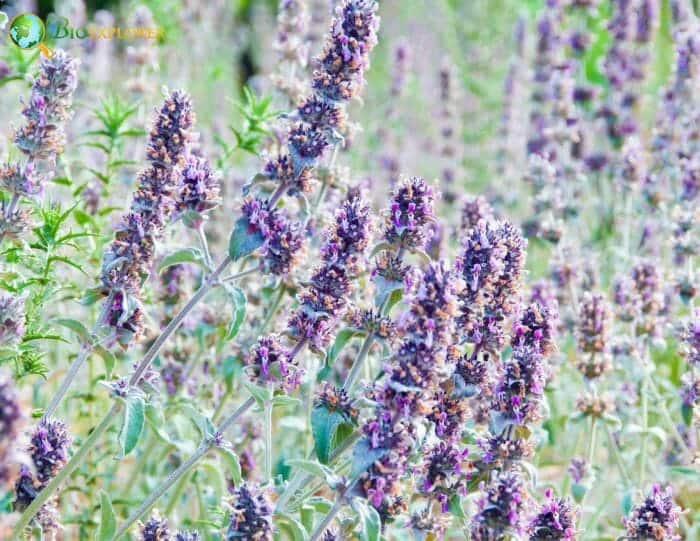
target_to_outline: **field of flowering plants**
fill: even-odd
[[[700,541],[700,236],[700,1],[688,0],[245,0],[49,1],[0,1],[0,540],[289,541],[575,540]]]

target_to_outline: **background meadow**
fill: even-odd
[[[700,391],[700,314],[696,307],[700,178],[700,37],[695,0],[253,0],[97,2],[0,2],[0,539],[265,540],[269,539],[700,540],[698,443]],[[51,56],[13,46],[7,32],[15,14],[37,13],[49,27],[157,28],[157,39],[46,39]]]

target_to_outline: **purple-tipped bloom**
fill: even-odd
[[[288,324],[288,331],[296,340],[308,342],[313,349],[322,349],[327,343],[336,320],[340,317],[347,304],[347,298],[351,288],[351,279],[364,268],[363,254],[367,247],[371,228],[370,224],[369,207],[359,190],[351,189],[335,214],[333,222],[325,232],[325,239],[321,249],[322,264],[313,273],[308,285],[299,295],[300,306],[291,317]]]
[[[221,200],[219,196],[221,177],[220,173],[212,171],[207,160],[195,155],[189,155],[179,171],[181,184],[176,202],[176,213],[184,218],[184,222],[187,226],[195,228],[199,227],[205,218],[205,214],[220,204]]]
[[[550,488],[545,491],[546,501],[540,506],[536,514],[531,518],[527,528],[529,539],[533,541],[556,541],[565,540],[572,541],[576,539],[576,531],[575,524],[580,513],[569,500],[562,498],[556,498]]]
[[[290,359],[289,351],[283,346],[277,335],[271,334],[259,338],[257,343],[246,357],[247,372],[250,379],[253,383],[263,386],[269,383],[274,383],[287,392],[294,390],[300,383],[302,371],[298,366],[294,359]]]
[[[435,426],[435,432],[438,437],[444,440],[459,440],[465,423],[469,416],[469,411],[467,402],[440,389],[435,395],[432,411],[427,417]]]
[[[25,332],[25,319],[24,298],[13,296],[8,293],[0,292],[0,343],[10,346],[19,342],[22,338]]]
[[[685,327],[682,331],[680,337],[683,343],[685,356],[687,361],[691,366],[700,367],[700,311],[696,311],[692,319]]]
[[[29,449],[29,453],[35,468],[37,478],[41,487],[45,486],[63,467],[68,459],[68,449],[71,441],[66,430],[65,424],[58,420],[51,419],[40,422],[31,436]]]
[[[468,464],[466,460],[468,450],[453,442],[441,441],[423,453],[422,475],[418,482],[418,488],[423,494],[439,503],[443,513],[448,511],[451,499],[455,497],[466,496],[467,484],[469,477]]]
[[[158,112],[149,137],[147,156],[150,166],[139,174],[137,188],[134,194],[129,213],[124,216],[115,233],[115,238],[104,253],[101,277],[101,286],[104,294],[121,295],[123,300],[117,308],[118,314],[110,313],[107,319],[119,334],[120,328],[125,322],[135,317],[142,283],[148,276],[152,267],[156,241],[161,237],[165,226],[170,220],[174,207],[178,185],[176,168],[184,162],[186,144],[190,137],[189,132],[194,120],[189,97],[184,92],[174,91],[166,99]],[[140,336],[142,322],[133,320],[134,337]]]
[[[605,353],[608,349],[609,333],[612,320],[612,314],[609,305],[603,295],[586,292],[581,301],[579,311],[579,317],[577,325],[577,330],[578,348],[581,353],[588,354],[594,354]]]
[[[572,480],[576,483],[581,483],[582,480],[587,477],[589,471],[589,467],[588,463],[586,459],[581,457],[573,457],[570,461],[567,471],[571,476]]]
[[[695,376],[690,372],[686,372],[681,378],[681,386],[679,392],[681,398],[682,404],[686,407],[692,408],[700,404],[700,376]]]
[[[555,334],[558,314],[538,303],[531,303],[523,312],[513,328],[512,345],[531,347],[546,356],[550,353],[554,347],[553,339]]]
[[[327,39],[324,51],[319,60],[319,67],[313,73],[313,88],[317,94],[330,101],[348,101],[358,94],[364,83],[363,72],[369,64],[369,53],[376,43],[379,20],[377,13],[377,2],[373,0],[346,0],[343,4],[337,7],[330,35]]]
[[[161,516],[157,510],[154,510],[149,518],[145,523],[141,525],[140,537],[140,541],[170,541],[171,537],[168,524],[167,519]]]
[[[504,421],[518,425],[530,424],[541,419],[542,414],[541,410],[545,384],[548,376],[548,370],[545,359],[539,351],[531,347],[519,346],[513,348],[511,356],[503,361],[502,374],[496,385],[492,412]]]
[[[482,494],[477,502],[478,512],[472,519],[471,536],[472,541],[493,541],[505,538],[506,532],[522,533],[525,520],[525,512],[529,502],[529,498],[522,475],[515,468],[498,474],[488,487],[482,487]]]
[[[3,370],[0,370],[0,487],[3,487],[11,481],[12,475],[11,466],[13,459],[14,450],[16,443],[16,439],[19,434],[23,416],[18,398],[16,394],[12,380]]]
[[[398,248],[404,248],[410,250],[424,247],[426,239],[426,224],[434,219],[434,204],[436,197],[435,191],[421,177],[413,177],[402,180],[395,188],[392,194],[391,204],[385,216],[384,240]]]
[[[231,503],[231,520],[228,528],[223,538],[226,541],[237,541],[242,539],[260,541],[273,541],[273,529],[272,520],[273,506],[267,494],[258,486],[247,483],[243,483],[233,491],[233,495]]]
[[[677,541],[682,538],[674,532],[679,524],[682,509],[674,502],[672,489],[668,485],[664,490],[659,484],[654,484],[644,501],[633,508],[628,517],[623,518],[623,523],[626,529],[627,538],[631,540],[642,541],[652,540],[657,541]]]
[[[467,195],[462,199],[461,206],[461,221],[460,225],[461,231],[465,234],[473,228],[479,223],[483,221],[491,221],[495,219],[495,214],[493,209],[489,202],[482,196],[477,196]]]
[[[42,57],[39,73],[32,86],[31,96],[22,113],[27,123],[15,132],[15,143],[20,150],[26,154],[31,161],[44,160],[52,163],[63,148],[66,137],[62,125],[70,116],[70,109],[73,94],[78,82],[77,69],[80,62],[58,48],[50,57]]]
[[[41,194],[43,187],[42,183],[43,179],[41,175],[36,172],[34,163],[30,161],[23,164],[17,163],[8,163],[0,166],[0,186],[3,190],[18,196],[31,197],[35,197]]]

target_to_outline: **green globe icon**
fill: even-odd
[[[16,16],[9,25],[9,36],[13,43],[22,49],[31,49],[41,44],[45,37],[46,31],[43,21],[36,15],[31,13],[24,13]]]

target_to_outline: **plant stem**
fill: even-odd
[[[258,332],[259,335],[263,335],[266,331],[279,307],[286,291],[286,287],[284,284],[280,284],[279,292],[273,304],[270,308],[262,325],[262,326]]]
[[[251,268],[225,277],[220,280],[223,282],[228,282],[235,281],[239,279],[250,275],[259,272],[260,268],[257,266]]]
[[[639,483],[643,488],[646,474],[647,436],[648,424],[648,384],[649,380],[648,371],[645,367],[645,373],[642,381],[641,394],[642,422],[643,431],[642,435],[639,470]]]
[[[312,534],[309,541],[317,541],[321,537],[335,517],[342,507],[342,499],[340,498],[335,501],[332,507],[322,521],[316,528]]]
[[[209,271],[213,271],[213,261],[210,252],[207,239],[204,230],[203,224],[200,224],[197,231],[200,241],[202,248],[204,254],[205,262]]]
[[[175,470],[159,485],[152,492],[143,502],[118,528],[113,539],[115,541],[123,535],[137,520],[141,518],[162,495],[174,484],[194,467],[201,458],[205,456],[208,451],[215,446],[215,438],[210,438],[202,443],[192,455]],[[227,418],[221,424],[216,432],[222,434],[244,413],[254,404],[254,400],[251,396]]]
[[[629,487],[631,484],[631,479],[624,464],[623,460],[621,456],[616,442],[613,436],[611,428],[607,425],[606,430],[608,436],[610,448],[612,449],[612,452],[619,470],[624,481],[626,486]]]
[[[331,508],[326,516],[314,531],[309,541],[317,541],[325,531],[342,507],[344,503],[342,494],[335,502],[332,508]],[[355,478],[348,486],[344,493],[350,492],[358,481]]]
[[[41,490],[19,518],[13,530],[13,538],[19,538],[22,532],[43,505],[56,491],[61,483],[68,478],[73,471],[80,465],[88,453],[96,444],[100,437],[110,426],[121,409],[121,403],[115,401],[107,414],[102,420],[93,430],[70,460],[46,486]]]
[[[271,400],[267,400],[264,405],[264,426],[265,448],[265,480],[272,480],[272,457],[273,453],[272,444],[272,409],[273,409]],[[271,397],[272,395],[272,390],[270,385],[268,385]]]
[[[191,311],[217,282],[221,274],[231,262],[231,258],[227,255],[222,262],[206,279],[200,288],[190,299],[177,315],[173,318],[151,346],[133,373],[129,381],[129,387],[135,385],[169,338],[179,327]]]
[[[82,342],[80,352],[75,360],[71,365],[59,388],[54,394],[49,404],[45,409],[41,420],[44,421],[51,417],[64,397],[83,364],[93,350],[97,332],[100,328],[110,308],[113,297],[111,293],[105,301],[101,311],[95,323],[88,336]]]
[[[115,541],[121,537],[131,526],[135,522],[142,517],[159,498],[181,477],[186,473],[208,452],[211,447],[211,443],[205,443],[200,445],[193,455],[189,459],[184,462],[165,479],[143,502],[136,510],[132,512],[129,516],[118,528],[113,539]]]
[[[374,341],[374,334],[370,333],[365,339],[361,347],[360,351],[353,364],[343,385],[343,389],[347,391],[351,389],[359,375],[360,371],[362,368],[364,360],[368,353]]]
[[[659,405],[662,416],[668,429],[687,458],[692,459],[693,454],[687,445],[674,422],[662,397],[653,379],[649,378],[649,384],[651,391],[654,395]]]
[[[597,421],[596,417],[591,417],[591,430],[588,449],[587,455],[588,463],[593,465],[594,461],[594,457],[596,444],[596,437]]]

